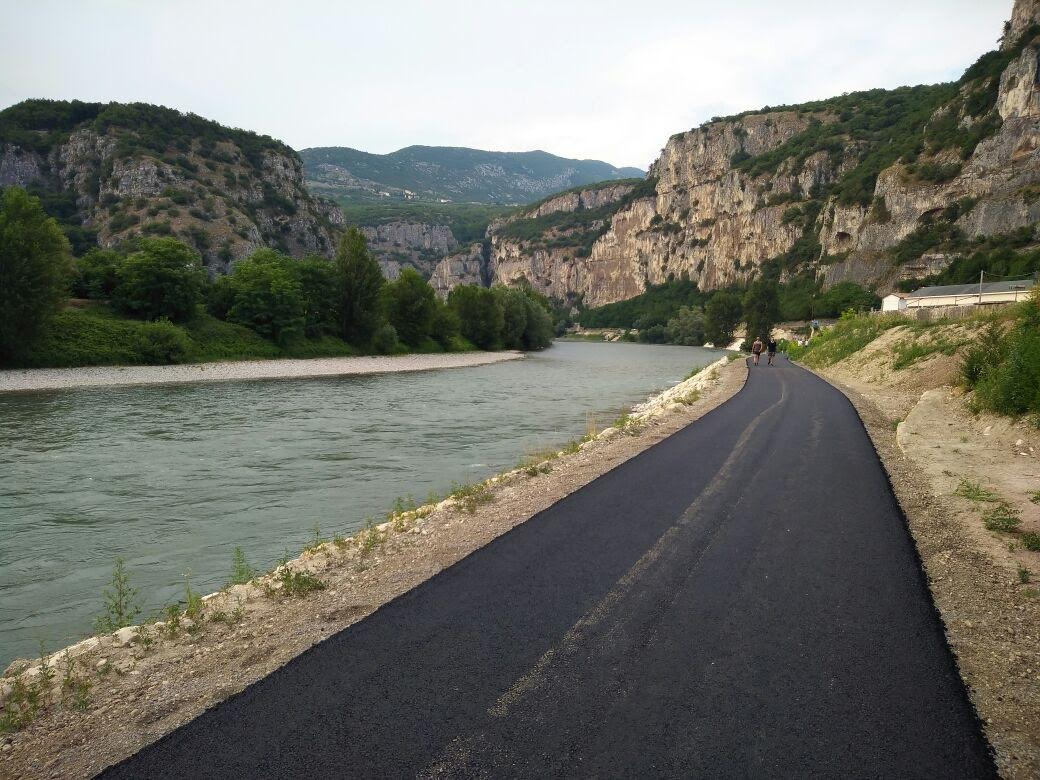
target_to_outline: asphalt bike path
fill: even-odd
[[[623,464],[142,751],[100,775],[105,778],[200,778],[437,777],[990,778],[995,770],[945,639],[905,523],[868,436],[849,401],[827,383],[781,358],[771,367],[762,359],[740,394],[691,425]]]

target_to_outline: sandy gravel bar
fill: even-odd
[[[378,374],[478,366],[522,358],[524,353],[516,351],[503,351],[386,356],[238,361],[162,366],[123,366],[12,370],[0,371],[0,392],[17,392],[126,385],[166,384],[240,380],[258,380]]]

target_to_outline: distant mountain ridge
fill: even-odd
[[[494,204],[527,204],[559,191],[583,185],[609,180],[643,177],[646,172],[636,168],[618,168],[602,161],[566,159],[543,151],[519,152],[495,152],[457,147],[411,146],[389,154],[379,155],[344,147],[309,148],[301,151],[308,188],[313,192],[345,202],[423,200]]]

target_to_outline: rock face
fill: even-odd
[[[1040,215],[1040,39],[1032,37],[1040,20],[1040,0],[1017,0],[1000,52],[972,67],[957,84],[864,93],[783,110],[768,110],[717,120],[671,138],[652,167],[645,188],[589,188],[552,197],[490,227],[489,279],[508,284],[525,277],[539,292],[563,300],[580,297],[591,307],[639,295],[648,285],[686,276],[706,290],[747,282],[768,267],[782,279],[795,272],[811,272],[830,285],[849,279],[885,292],[901,279],[919,278],[946,268],[956,255],[931,234],[968,240],[1034,229]],[[870,124],[878,114],[890,111],[893,130]],[[587,214],[588,220],[558,218],[560,213]]]
[[[106,248],[138,235],[172,235],[197,248],[211,273],[225,272],[233,261],[261,247],[274,247],[298,257],[312,252],[331,257],[343,223],[342,211],[331,202],[315,198],[305,191],[301,160],[291,149],[269,138],[225,128],[202,119],[155,106],[28,101],[1,112],[8,127],[15,126],[20,133],[0,137],[0,185],[21,185],[45,196],[66,198],[74,203],[75,215],[68,218]],[[61,134],[33,127],[33,117],[46,111],[73,116]]]
[[[446,298],[449,292],[458,285],[469,284],[487,286],[489,282],[488,271],[488,264],[483,245],[479,243],[473,243],[467,251],[452,255],[441,260],[435,267],[429,280],[430,284],[440,297]]]
[[[444,225],[431,225],[426,223],[397,221],[379,225],[362,227],[361,230],[387,278],[396,279],[404,266],[412,267],[428,279],[439,262],[458,251],[459,245],[450,228]]]

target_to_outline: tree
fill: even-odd
[[[724,290],[716,293],[706,304],[704,312],[704,320],[705,340],[720,348],[724,348],[732,342],[735,331],[743,315],[743,308],[739,296],[733,292]]]
[[[529,293],[525,292],[526,318],[526,324],[523,336],[523,348],[527,350],[540,350],[550,346],[554,335],[554,325],[552,315],[548,307],[548,301],[543,297],[532,291]],[[544,305],[541,301],[545,301]]]
[[[462,336],[480,348],[491,350],[501,348],[501,336],[504,323],[504,313],[493,292],[489,289],[473,285],[459,285],[450,292],[448,300],[449,305],[459,317]]]
[[[7,360],[26,351],[67,297],[70,269],[69,244],[57,223],[46,215],[37,198],[32,198],[21,188],[9,187],[0,201],[0,361]]]
[[[833,287],[817,299],[814,314],[825,317],[829,316],[836,317],[848,310],[862,311],[880,307],[880,300],[876,295],[853,282],[841,282]]]
[[[114,250],[93,247],[75,261],[75,273],[73,281],[73,292],[77,297],[95,299],[106,299],[111,296],[118,279],[118,270],[124,258],[123,254]]]
[[[682,307],[674,318],[669,321],[666,327],[666,338],[669,343],[690,346],[701,346],[705,341],[704,312],[686,307]]]
[[[507,287],[503,285],[497,285],[491,289],[494,296],[503,313],[503,324],[501,334],[501,344],[507,349],[524,349],[524,335],[527,325],[527,306],[525,296],[519,289]]]
[[[777,285],[775,281],[760,279],[751,284],[744,297],[744,318],[748,326],[747,340],[750,341],[759,336],[768,339],[779,318],[779,295]]]
[[[118,310],[139,318],[151,320],[165,317],[173,321],[182,321],[192,316],[201,301],[207,278],[198,253],[176,239],[164,237],[140,239],[137,250],[128,256],[119,267],[112,297],[113,304]]]
[[[461,325],[459,317],[455,310],[447,305],[447,303],[437,298],[435,302],[435,310],[431,326],[431,336],[446,350],[457,350],[461,346],[458,341],[460,334]]]
[[[316,338],[326,333],[333,333],[337,330],[339,294],[338,296],[336,266],[325,258],[314,255],[304,258],[296,263],[295,267],[301,287],[304,305],[304,330],[307,337]]]
[[[355,228],[349,228],[340,243],[335,262],[337,275],[339,324],[342,335],[349,342],[356,344],[368,344],[385,319],[381,308],[381,294],[385,281],[378,264],[369,251],[363,234]]]
[[[295,261],[271,249],[260,249],[247,258],[236,263],[229,277],[231,304],[227,312],[227,320],[247,326],[259,334],[282,344],[303,333],[305,320],[305,303]]]
[[[403,268],[398,279],[386,285],[383,292],[384,309],[400,340],[414,348],[419,346],[430,337],[437,303],[434,289],[413,268]]]

